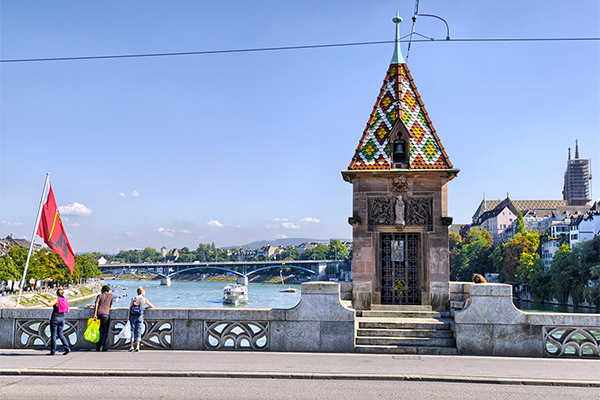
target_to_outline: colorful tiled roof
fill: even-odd
[[[409,150],[410,154],[409,169],[451,169],[452,165],[431,122],[404,60],[400,58],[400,63],[390,65],[379,95],[364,132],[348,169],[353,170],[383,170],[392,168],[391,157],[390,135],[396,123],[402,123],[409,134]]]

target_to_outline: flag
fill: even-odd
[[[44,203],[42,210],[40,222],[38,226],[37,233],[51,249],[61,256],[71,273],[73,273],[74,267],[74,254],[65,233],[53,193],[51,184],[46,203]]]

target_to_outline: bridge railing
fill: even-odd
[[[457,347],[461,354],[535,357],[560,357],[564,356],[600,358],[600,314],[586,314],[527,312],[520,311],[514,306],[512,296],[512,286],[505,284],[477,284],[462,282],[450,282],[450,298],[466,298],[463,310],[455,312],[455,331]]]
[[[303,283],[300,303],[292,309],[219,309],[199,308],[147,309],[144,314],[144,329],[141,346],[147,349],[172,350],[242,350],[275,351],[340,352],[354,352],[354,322],[355,312],[340,303],[340,284],[330,282]],[[51,310],[47,308],[17,309],[0,309],[0,348],[47,348],[49,344],[49,318]],[[93,317],[93,310],[84,308],[74,308],[66,315],[65,335],[73,349],[92,349],[96,345],[83,339],[88,319]],[[118,334],[126,322],[127,308],[111,309],[111,321],[107,345],[109,349],[125,349],[129,344],[124,340],[118,338]]]

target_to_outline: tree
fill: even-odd
[[[321,260],[326,259],[329,248],[328,246],[321,243],[318,243],[314,248],[308,249],[304,251],[301,255],[301,259],[306,260],[312,259],[315,260]]]
[[[520,283],[528,286],[532,297],[535,301],[539,301],[543,302],[552,298],[551,283],[551,275],[545,270],[543,262],[537,253],[524,252],[521,256],[520,263],[518,270],[518,280]]]
[[[525,232],[525,227],[523,215],[521,211],[519,211],[515,227],[515,232],[516,234]]]
[[[281,260],[297,260],[300,258],[300,254],[298,250],[294,247],[285,250],[280,253],[279,258]]]
[[[568,245],[564,244],[556,252],[553,258],[550,270],[553,282],[552,289],[554,295],[562,304],[567,304],[574,284],[572,271],[573,267],[577,268],[579,263],[574,254],[570,249]]]
[[[0,256],[0,282],[10,280],[16,281],[20,280],[22,276],[19,272],[12,258],[7,255],[2,255],[4,256]]]
[[[491,253],[491,249],[493,241],[490,232],[482,228],[472,228],[465,238],[464,243],[460,251],[455,254],[451,262],[451,275],[452,279],[462,281],[471,281],[473,274],[477,273],[484,274],[488,272],[492,272],[492,266],[489,258]]]
[[[528,231],[523,231],[525,232],[518,233],[508,242],[503,245],[504,249],[504,260],[502,268],[502,273],[505,281],[510,282],[517,282],[518,269],[521,262],[521,256],[524,252],[531,253],[537,252],[539,244],[539,236],[536,232]]]
[[[327,256],[327,259],[334,260],[338,260],[345,259],[348,255],[349,252],[346,246],[342,244],[340,240],[334,239],[330,240],[329,248]]]

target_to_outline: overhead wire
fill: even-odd
[[[254,48],[215,50],[180,52],[150,53],[87,56],[57,57],[37,58],[1,59],[0,63],[16,63],[41,62],[92,60],[111,59],[182,56],[201,55],[241,53],[294,50],[312,49],[377,45],[395,43],[395,40],[384,40],[382,41],[353,42],[325,44],[289,46]],[[577,37],[555,38],[476,38],[454,39],[442,39],[430,38],[415,32],[414,35],[419,35],[425,39],[417,39],[403,40],[411,35],[409,34],[399,40],[403,43],[412,42],[416,43],[447,42],[545,42],[572,41],[600,41],[600,37]]]
[[[409,56],[412,42],[413,35],[415,34],[415,30],[417,17],[418,14],[419,0],[415,0],[415,8],[414,13],[412,19],[412,26],[409,40],[407,50],[406,60],[408,61]]]

